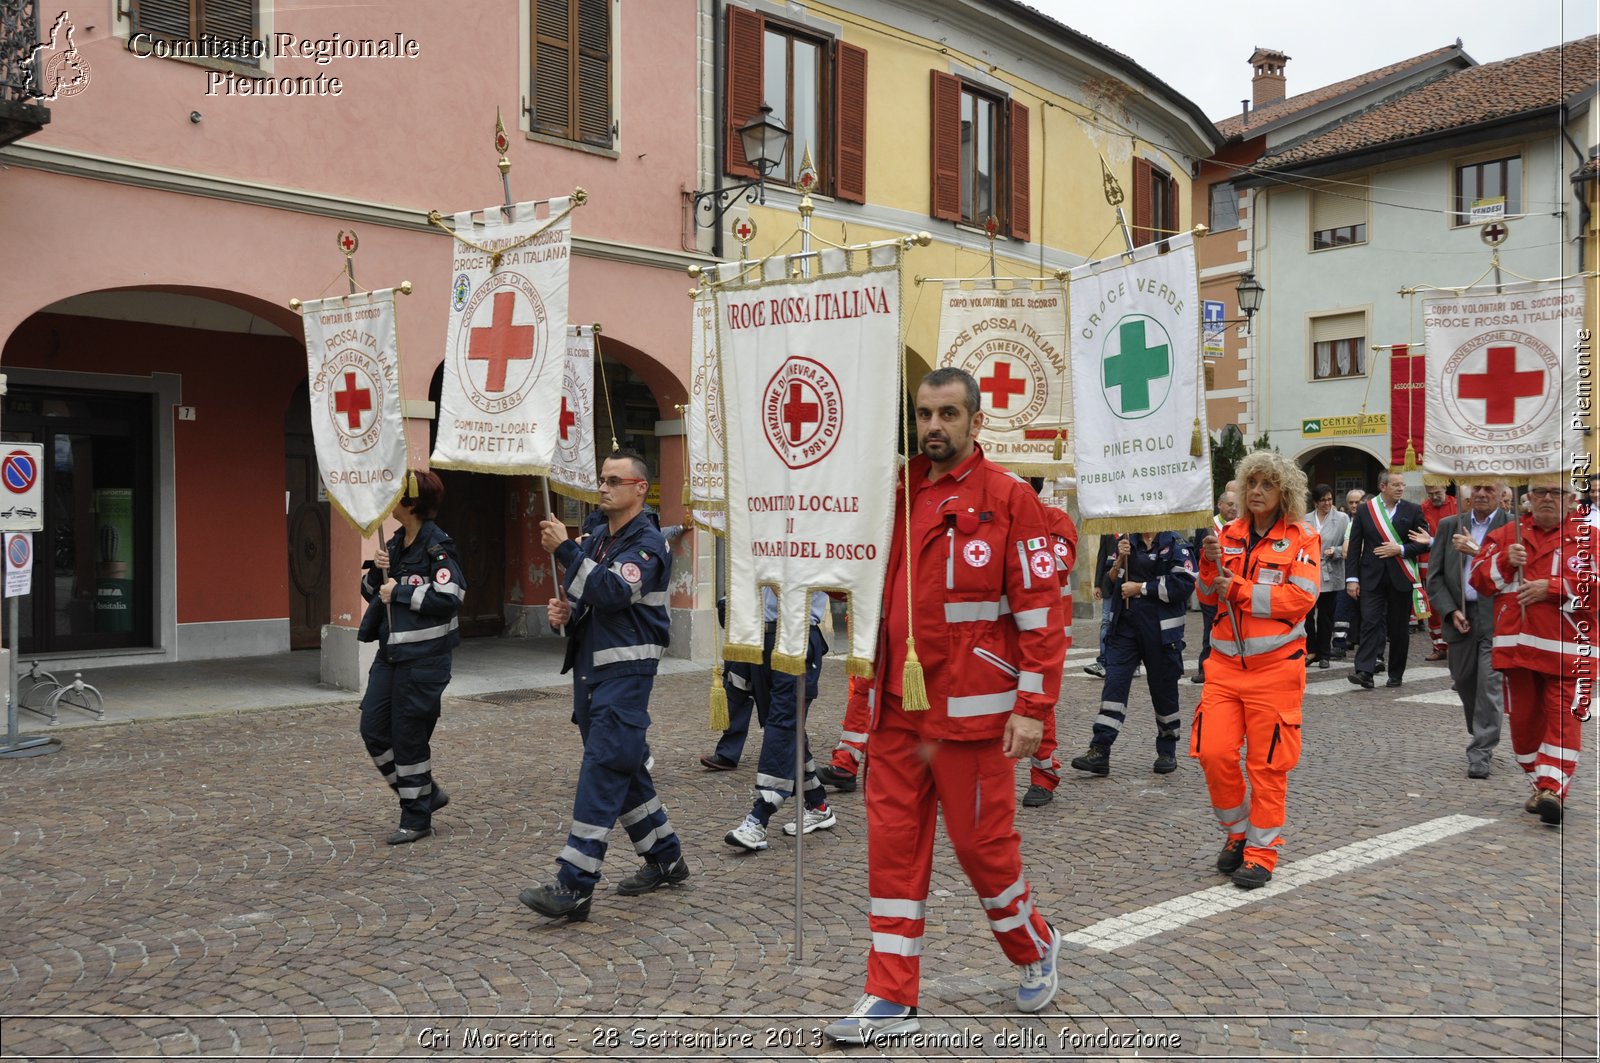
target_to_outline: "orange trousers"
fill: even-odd
[[[1206,667],[1207,682],[1192,723],[1190,754],[1201,761],[1217,822],[1230,839],[1245,837],[1244,861],[1275,869],[1284,821],[1288,772],[1298,763],[1301,751],[1301,706],[1305,685],[1305,667],[1302,657],[1264,663],[1246,658],[1246,666],[1213,650]],[[1246,748],[1245,767],[1248,773],[1249,795],[1239,756],[1241,745]]]

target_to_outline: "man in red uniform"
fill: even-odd
[[[1075,563],[1078,535],[1075,523],[1064,509],[1046,505],[1045,510],[1060,588],[1061,621],[1064,636],[1063,651],[1071,649],[1073,620],[1071,574]],[[1038,749],[1030,760],[1030,785],[1023,798],[1023,807],[1039,807],[1050,803],[1060,780],[1060,764],[1056,757],[1056,713],[1053,709],[1045,718],[1043,737]]]
[[[1431,477],[1425,477],[1425,489],[1426,497],[1421,507],[1427,527],[1427,534],[1430,542],[1436,537],[1440,523],[1445,518],[1459,514],[1458,499],[1447,494],[1445,483],[1433,483]],[[1448,649],[1442,634],[1442,620],[1439,610],[1430,610],[1427,623],[1432,643],[1432,649],[1425,659],[1429,661],[1445,660],[1448,655]],[[1418,556],[1418,563],[1425,585],[1429,576],[1430,552]]]
[[[1596,552],[1600,547],[1595,528],[1566,508],[1571,489],[1557,476],[1535,476],[1529,491],[1533,511],[1515,523],[1500,527],[1486,537],[1471,568],[1471,583],[1480,593],[1496,597],[1492,664],[1505,678],[1504,694],[1514,754],[1535,789],[1525,807],[1551,826],[1561,824],[1567,794],[1581,754],[1581,716],[1587,714],[1593,697],[1597,606]]]
[[[965,371],[949,366],[927,376],[915,395],[919,455],[911,460],[900,488],[888,566],[870,724],[874,779],[867,789],[871,945],[865,993],[851,1014],[823,1028],[831,1040],[856,1044],[921,1029],[916,1010],[937,813],[942,807],[946,832],[989,920],[989,927],[1020,976],[1015,1006],[1026,1013],[1042,1010],[1057,992],[1059,936],[1035,908],[1015,827],[1014,760],[1033,755],[1058,697],[1064,650],[1059,612],[1060,590],[1044,509],[1025,482],[987,459],[975,440],[983,422],[977,381]],[[914,686],[902,686],[912,636],[930,705],[920,710]]]

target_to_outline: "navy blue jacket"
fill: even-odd
[[[451,651],[460,643],[458,614],[467,587],[453,541],[431,521],[425,521],[410,547],[404,545],[405,528],[400,528],[387,544],[392,569],[385,575],[398,581],[388,608],[378,594],[380,585],[375,567],[365,569],[360,590],[368,605],[358,631],[358,642],[379,641],[391,661],[413,660]]]
[[[1196,563],[1189,543],[1175,532],[1159,532],[1152,538],[1141,535],[1133,536],[1133,546],[1121,580],[1144,582],[1143,596],[1125,600],[1121,597],[1120,580],[1112,586],[1106,578],[1116,559],[1114,544],[1108,554],[1100,574],[1102,584],[1106,586],[1113,625],[1126,613],[1130,622],[1158,624],[1163,645],[1183,641],[1185,613],[1196,582]]]
[[[622,675],[654,675],[668,645],[670,624],[668,602],[671,562],[654,511],[644,510],[613,536],[605,520],[586,522],[587,537],[581,542],[569,540],[556,547],[555,558],[564,568],[564,591],[574,610],[567,628],[568,642],[562,673],[576,669],[580,680],[591,683]]]

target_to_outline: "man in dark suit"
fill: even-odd
[[[1415,558],[1426,550],[1428,541],[1425,517],[1419,505],[1403,499],[1404,479],[1398,470],[1380,473],[1378,496],[1359,507],[1353,519],[1346,564],[1346,590],[1360,605],[1360,644],[1350,681],[1369,690],[1373,687],[1373,674],[1380,655],[1382,633],[1386,631],[1389,648],[1387,687],[1400,687],[1407,661],[1410,622],[1413,616],[1413,581],[1404,563],[1410,561],[1415,572]],[[1411,533],[1421,528],[1421,541],[1414,541]],[[1374,507],[1381,507],[1385,522],[1374,513]]]
[[[1432,564],[1428,580],[1429,601],[1442,622],[1442,635],[1447,647],[1449,669],[1464,710],[1470,742],[1467,748],[1468,778],[1483,779],[1489,778],[1493,750],[1499,739],[1503,700],[1503,678],[1491,665],[1494,624],[1494,602],[1492,596],[1480,595],[1465,579],[1465,568],[1479,551],[1487,534],[1507,522],[1509,517],[1498,505],[1500,482],[1488,477],[1471,484],[1470,511],[1441,519],[1432,548]]]

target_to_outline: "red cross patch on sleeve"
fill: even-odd
[[[1033,572],[1042,579],[1052,577],[1056,570],[1056,563],[1052,553],[1040,550],[1030,555],[1030,566]]]
[[[637,584],[641,582],[642,578],[642,571],[636,563],[629,561],[620,566],[620,573],[623,578],[631,584]]]
[[[440,568],[435,574],[435,582],[442,585],[451,582],[451,569],[447,568]]]

